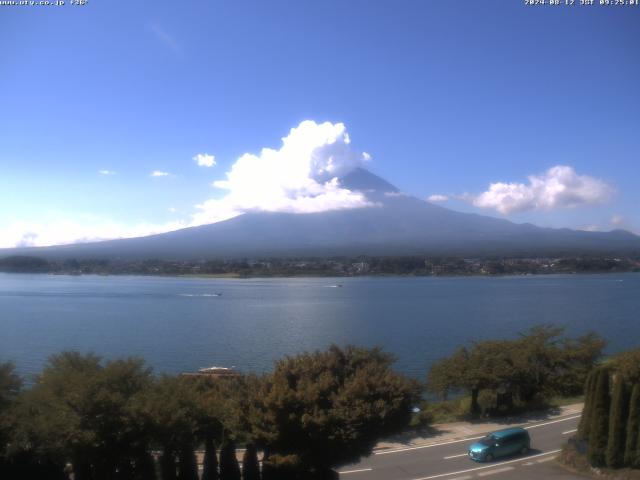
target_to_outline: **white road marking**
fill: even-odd
[[[479,439],[484,437],[485,435],[480,436],[472,437],[462,439],[425,445],[388,450],[381,451],[373,453],[376,455],[384,455],[409,451],[451,444],[469,441]],[[526,429],[530,429],[548,425],[556,423],[575,419],[580,417],[582,415],[577,415],[569,417],[534,425],[522,427]]]
[[[464,442],[471,440],[479,439],[484,437],[485,435],[473,437],[456,440],[451,441],[425,445],[397,449],[386,451],[375,452],[375,455],[382,455],[395,453],[414,450],[434,447],[438,446]]]
[[[536,461],[536,463],[541,463],[553,460],[557,457],[556,456],[552,456],[552,457],[541,459]]]
[[[337,473],[342,474],[346,474],[357,473],[361,472],[372,471],[372,468],[365,468],[363,469],[352,470],[344,471],[340,471]]]
[[[577,432],[577,429],[572,429],[564,432],[562,432],[562,435],[564,435],[572,433]]]
[[[473,478],[471,475],[466,475],[468,476],[456,477],[448,480],[469,480]]]
[[[474,471],[483,470],[490,468],[494,468],[498,466],[505,465],[522,461],[522,458],[513,460],[506,461],[495,464],[479,467],[453,472],[417,478],[412,480],[429,480],[437,478],[447,477],[453,475],[457,475],[467,473]],[[546,452],[534,455],[527,458],[535,458],[553,454],[560,452],[560,449]]]
[[[457,458],[469,455],[467,453],[463,453],[461,454],[460,454],[449,456],[444,457],[445,461],[447,459]]]
[[[505,467],[498,469],[492,470],[484,472],[478,474],[479,477],[491,475],[500,473],[512,470],[514,469],[514,467],[508,466],[509,467]]]
[[[531,466],[535,464],[535,462],[527,462],[523,464],[521,465],[523,466]]]
[[[570,420],[578,418],[582,415],[576,415],[574,416],[568,417],[561,419],[556,420],[543,423],[530,426],[526,426],[522,428],[528,429],[537,428],[543,426]]]

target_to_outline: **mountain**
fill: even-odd
[[[0,257],[11,255],[30,255],[56,259],[70,258],[171,259],[179,260],[213,258],[363,255],[453,255],[476,256],[498,255],[503,256],[529,256],[622,253],[640,255],[640,237],[622,230],[607,232],[589,232],[566,229],[541,228],[530,224],[519,224],[487,216],[458,212],[403,194],[394,186],[365,169],[357,169],[340,179],[345,188],[359,191],[378,206],[318,213],[286,213],[252,212],[221,222],[145,237],[51,247],[5,249],[0,251]]]

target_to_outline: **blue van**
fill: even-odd
[[[530,438],[528,432],[522,428],[510,428],[491,433],[469,446],[468,454],[471,460],[489,462],[496,458],[506,456],[513,455],[518,453],[525,454],[530,450]]]

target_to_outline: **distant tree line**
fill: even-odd
[[[567,397],[582,394],[586,377],[597,364],[601,357],[605,342],[601,337],[593,333],[574,338],[564,337],[562,328],[549,325],[540,325],[532,328],[518,338],[510,340],[490,340],[474,342],[470,346],[458,348],[452,355],[433,364],[428,374],[427,389],[445,401],[451,393],[468,395],[470,399],[469,415],[476,416],[482,414],[505,413],[542,406],[551,398],[557,396]]]
[[[616,469],[624,467],[640,468],[640,349],[619,354],[609,362],[591,372],[586,381],[585,405],[576,437],[577,447],[585,454],[590,465],[594,467],[607,467]]]
[[[0,271],[20,273],[103,274],[178,275],[231,275],[243,277],[292,276],[338,276],[383,275],[435,276],[446,275],[509,275],[565,273],[630,272],[640,271],[640,258],[621,258],[592,256],[549,258],[509,258],[489,257],[479,258],[404,256],[307,257],[247,259],[215,259],[195,261],[174,261],[158,259],[133,260],[80,259],[50,260],[29,256],[9,256],[0,259]]]
[[[277,362],[273,372],[262,376],[245,375],[217,379],[188,376],[154,376],[142,360],[133,358],[105,362],[95,355],[66,352],[51,357],[33,385],[25,390],[11,363],[0,364],[0,479],[39,478],[89,480],[236,480],[313,479],[338,478],[332,468],[368,455],[381,437],[402,431],[409,424],[412,406],[419,400],[420,390],[416,382],[391,370],[392,357],[378,349],[340,348],[334,346],[325,351],[287,357]],[[241,469],[236,456],[237,443],[245,445]],[[202,472],[198,472],[197,450],[203,450]]]

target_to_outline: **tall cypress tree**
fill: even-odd
[[[216,453],[216,447],[215,443],[209,435],[205,440],[205,450],[203,464],[203,471],[202,480],[219,480],[218,467],[218,463]]]
[[[587,377],[584,390],[585,400],[577,433],[578,438],[586,442],[589,442],[589,429],[591,421],[591,412],[593,403],[593,399],[595,391],[595,379],[597,375],[597,370],[592,370]]]
[[[175,456],[173,451],[169,449],[165,449],[163,453],[160,458],[160,462],[161,474],[162,480],[176,480],[176,467]]]
[[[260,473],[259,464],[257,456],[257,452],[256,448],[254,444],[248,444],[246,448],[245,452],[243,456],[243,467],[242,472],[243,480],[260,480]]]
[[[605,466],[606,462],[606,454],[609,424],[610,397],[609,388],[609,371],[605,368],[601,368],[597,374],[596,385],[593,402],[589,431],[588,454],[588,459],[591,465],[597,467]]]
[[[624,466],[635,467],[640,466],[639,448],[640,442],[640,384],[635,384],[632,390],[629,408],[629,413],[627,423],[626,441],[624,457]]]
[[[618,374],[615,378],[609,421],[608,438],[608,442],[606,452],[606,463],[609,468],[619,468],[623,466],[626,441],[626,421],[628,418],[628,398],[627,394],[626,383],[622,376]]]
[[[193,446],[189,443],[185,443],[180,450],[179,455],[179,471],[178,480],[198,480],[197,462]]]
[[[223,444],[220,455],[220,480],[241,480],[241,475],[239,466],[236,455],[235,444],[230,440],[226,440]]]

